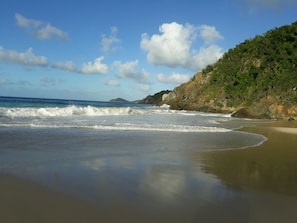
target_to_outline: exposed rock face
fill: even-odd
[[[163,101],[168,97],[168,93],[167,95],[166,93],[162,95],[162,101]]]
[[[217,112],[230,113],[235,110],[226,106],[224,101],[219,99],[215,100],[209,98],[209,97],[204,90],[205,84],[209,83],[207,78],[202,77],[202,73],[198,71],[192,79],[192,80],[175,88],[162,102],[162,103],[170,105],[172,109],[194,110],[208,112]]]
[[[274,104],[266,105],[265,103],[261,104],[262,103],[257,103],[254,105],[249,107],[245,107],[240,109],[233,114],[234,117],[255,118],[276,119],[288,119],[292,120],[297,118],[297,106],[287,106]]]
[[[160,103],[164,100],[162,99],[166,99],[166,98],[171,91],[167,90],[163,91],[157,93],[153,95],[150,95],[143,99],[137,102],[140,104],[152,104],[157,105],[162,104]]]
[[[282,99],[269,96],[265,97],[258,101],[252,102],[249,106],[244,103],[240,104],[236,106],[228,106],[228,99],[224,98],[222,94],[212,95],[205,88],[205,85],[208,85],[209,77],[203,76],[201,72],[195,74],[192,80],[175,88],[175,89],[166,96],[162,102],[162,104],[168,104],[172,109],[183,110],[191,110],[207,112],[224,113],[234,113],[231,115],[235,117],[248,118],[271,119],[297,119],[297,105],[287,105],[280,100]],[[218,92],[220,91],[218,88]]]

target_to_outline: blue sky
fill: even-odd
[[[297,18],[297,0],[209,0],[205,1],[193,0],[153,0],[149,1],[137,0],[1,0],[0,7],[0,96],[9,96],[38,97],[53,98],[96,100],[105,101],[119,97],[129,100],[136,100],[163,90],[170,90],[188,80],[198,71],[221,57],[223,53],[245,40],[264,33],[270,29],[295,22]]]

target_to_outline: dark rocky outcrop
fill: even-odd
[[[141,104],[147,104],[160,105],[162,101],[162,96],[164,100],[164,95],[166,95],[170,93],[172,91],[166,90],[163,91],[161,91],[153,95],[150,95],[141,100],[140,100],[136,103]]]

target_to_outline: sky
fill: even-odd
[[[238,44],[257,35],[261,35],[271,29],[292,23],[297,21],[297,0],[150,0],[46,0],[1,0],[0,5],[0,96],[29,97],[106,101],[119,97],[131,101],[141,99],[148,95],[152,95],[162,90],[171,90],[182,83],[187,82],[196,72],[217,61],[224,53]]]

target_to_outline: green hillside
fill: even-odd
[[[170,104],[172,108],[220,112],[229,112],[241,110],[241,114],[245,113],[249,116],[275,118],[279,118],[296,115],[297,111],[296,107],[297,103],[297,21],[292,24],[276,28],[265,33],[265,34],[243,42],[224,54],[222,58],[214,64],[206,67],[201,73],[197,73],[189,82],[174,89],[173,92],[164,102]]]

